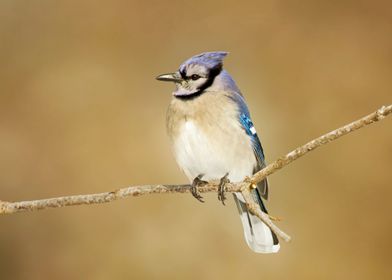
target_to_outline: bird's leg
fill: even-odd
[[[199,201],[204,203],[203,197],[200,195],[197,189],[197,187],[200,187],[205,185],[209,183],[207,182],[202,180],[203,174],[199,174],[193,181],[190,190],[193,196]]]
[[[220,200],[221,201],[224,206],[225,204],[226,197],[225,194],[225,185],[231,181],[228,178],[229,173],[226,173],[220,180],[219,186],[218,189],[218,200]]]

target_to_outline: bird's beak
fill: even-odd
[[[180,82],[182,81],[182,77],[179,75],[180,74],[176,72],[174,73],[163,74],[156,77],[157,80],[161,81],[165,81]]]

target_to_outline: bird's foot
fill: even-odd
[[[201,187],[209,183],[207,182],[202,180],[203,174],[199,174],[193,181],[190,190],[193,196],[199,201],[203,203],[204,203],[203,197],[200,194],[197,189],[199,187]]]
[[[218,189],[218,200],[222,202],[223,205],[225,205],[225,200],[227,199],[225,195],[225,185],[231,181],[228,178],[229,173],[226,173],[220,180],[219,186]]]

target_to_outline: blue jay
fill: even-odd
[[[192,183],[191,193],[199,200],[203,202],[201,195],[197,192],[197,187],[209,180],[220,180],[218,195],[218,199],[225,203],[224,185],[228,182],[239,182],[265,167],[264,153],[243,96],[230,75],[223,68],[223,60],[228,52],[207,52],[192,57],[184,62],[177,72],[158,76],[157,80],[174,82],[176,87],[167,112],[167,130],[177,163]],[[276,253],[280,247],[277,237],[262,221],[248,211],[241,193],[233,193],[243,226],[245,238],[248,245],[253,251],[260,253]],[[266,179],[257,185],[252,194],[254,201],[259,204],[263,211],[267,212],[263,200],[268,198],[268,183]]]

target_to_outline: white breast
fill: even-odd
[[[229,172],[229,179],[233,182],[237,182],[243,180],[245,176],[251,176],[253,172],[256,162],[250,140],[240,126],[229,123],[214,127],[208,134],[198,126],[197,122],[188,120],[179,127],[179,133],[173,143],[174,153],[178,164],[190,180],[192,180],[199,175],[203,173],[203,180],[210,180],[219,179]]]

